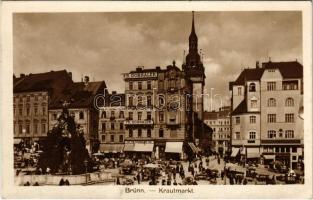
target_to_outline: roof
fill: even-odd
[[[69,108],[84,108],[88,107],[93,106],[95,96],[98,94],[103,94],[104,90],[106,86],[104,81],[99,81],[95,82],[88,82],[88,85],[83,82],[76,82],[70,85],[57,94],[56,98],[52,99],[49,105],[50,108],[62,108],[62,102],[65,101],[71,102],[69,106]]]
[[[282,62],[272,62],[270,61],[266,63],[262,63],[262,68],[267,69],[274,69],[278,68],[283,78],[303,78],[303,67],[300,63],[296,61]]]
[[[257,80],[260,80],[263,74],[264,70],[265,69],[259,68],[246,68],[248,69],[244,69],[236,80],[237,81],[231,82],[231,85],[245,85],[243,84],[247,81]]]
[[[54,71],[42,73],[32,74],[27,75],[21,78],[15,78],[14,83],[14,93],[25,92],[51,91],[57,88],[56,84],[57,82],[62,84],[65,85],[72,82],[72,80],[70,76],[66,70],[62,70],[60,71]]]
[[[218,118],[218,112],[214,111],[210,112],[206,111],[203,113],[203,119],[206,120],[213,120]]]
[[[246,100],[243,100],[234,110],[232,113],[232,115],[240,114],[245,113],[247,113],[248,109],[247,111],[247,105]]]

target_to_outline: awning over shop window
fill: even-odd
[[[101,144],[99,150],[101,151],[99,152],[110,153],[118,153],[122,152],[124,145],[122,144]]]
[[[124,149],[125,152],[134,151],[135,145],[136,144],[125,144]]]
[[[275,160],[275,155],[263,155],[264,157],[264,159],[271,160]]]
[[[259,148],[247,148],[247,158],[259,158],[260,157]]]
[[[167,153],[182,153],[183,142],[166,142],[166,146],[165,151]]]
[[[232,151],[231,157],[236,157],[238,154],[240,149],[238,148],[233,148]]]
[[[14,144],[18,144],[23,140],[19,138],[14,138]]]
[[[151,152],[153,151],[153,147],[154,145],[150,143],[147,144],[143,143],[135,143],[135,146],[134,151],[139,152]]]

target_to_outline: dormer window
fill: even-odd
[[[249,88],[249,92],[255,92],[256,91],[256,87],[255,83],[250,83]]]

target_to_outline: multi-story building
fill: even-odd
[[[63,87],[63,90],[57,94],[56,98],[51,101],[49,105],[49,131],[53,128],[62,112],[63,104],[65,101],[69,103],[68,108],[70,115],[74,116],[74,119],[80,130],[84,133],[84,137],[86,141],[86,147],[90,154],[91,153],[98,151],[99,145],[98,131],[99,115],[99,111],[95,105],[95,97],[98,95],[103,94],[106,88],[106,85],[104,81],[90,82],[88,77],[86,76],[84,81],[80,82],[76,82],[71,84],[66,87]]]
[[[105,95],[105,104],[101,109],[99,113],[99,134],[100,146],[99,151],[108,154],[113,154],[117,155],[122,152],[123,152],[124,148],[125,128],[124,122],[125,120],[125,94],[119,94],[114,91],[111,92],[113,93]]]
[[[48,128],[48,124],[49,120],[48,111],[50,103],[62,89],[64,86],[72,84],[72,80],[71,73],[69,73],[64,70],[60,71],[53,71],[45,73],[33,74],[26,75],[22,74],[19,78],[14,77],[14,90],[13,88],[14,96],[13,102],[14,122],[14,135],[15,143],[19,143],[22,139],[25,141],[38,140],[43,137],[47,136]]]
[[[232,142],[233,151],[232,155],[239,154],[239,148],[244,158],[248,159],[253,158],[259,159],[261,157],[261,162],[266,162],[270,160],[279,160],[283,162],[288,166],[295,168],[300,160],[303,159],[303,139],[304,135],[303,126],[303,120],[299,114],[303,99],[303,66],[297,62],[269,62],[263,63],[261,68],[257,62],[256,68],[248,69],[244,69],[236,80],[230,83],[230,88],[232,96]]]
[[[219,153],[219,155],[224,156],[228,150],[230,145],[230,109],[229,105],[224,107],[218,109],[220,110],[216,111],[209,111],[211,112],[205,111],[204,114],[204,122],[213,129],[212,142],[213,140],[214,147],[214,151]]]

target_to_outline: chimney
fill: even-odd
[[[89,77],[87,76],[85,76],[84,79],[85,86],[87,86],[89,82]]]
[[[138,66],[136,69],[136,71],[142,71],[144,68],[144,66]]]
[[[161,69],[160,66],[156,66],[156,70],[160,70]]]
[[[259,69],[260,68],[259,63],[259,61],[256,61],[256,68]]]
[[[21,78],[24,78],[25,76],[24,72],[23,74],[22,72],[20,75]]]

